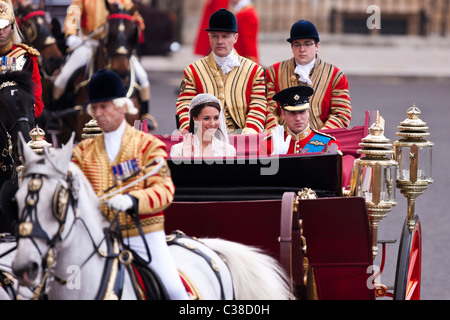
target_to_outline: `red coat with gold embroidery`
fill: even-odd
[[[114,176],[112,167],[124,162],[135,159],[142,171],[136,176],[124,182],[123,187],[138,179],[144,174],[153,169],[154,165],[146,169],[142,169],[154,161],[156,157],[161,157],[165,160],[167,156],[165,144],[154,136],[135,129],[128,124],[122,138],[120,150],[112,164],[108,158],[105,148],[103,134],[92,139],[86,139],[82,141],[74,148],[72,161],[78,165],[89,181],[98,196],[103,196],[106,190],[115,184]],[[132,186],[123,192],[129,194],[138,199],[138,210],[140,222],[145,233],[164,230],[164,216],[162,211],[172,203],[174,192],[174,186],[167,166],[165,170],[161,169],[158,173]],[[132,219],[124,214],[118,217],[122,230],[130,236],[138,235],[138,230]],[[113,219],[113,213],[108,210],[106,206],[102,206],[102,210],[109,219]]]
[[[24,44],[13,44],[11,50],[4,56],[16,58],[16,66],[17,70],[26,71],[30,73],[33,84],[33,93],[35,100],[34,109],[36,118],[42,113],[44,106],[42,99],[42,91],[41,78],[37,61],[39,54],[37,50]]]
[[[311,71],[310,78],[312,82],[311,86],[314,90],[314,94],[310,98],[310,106],[311,104],[309,123],[312,128],[317,130],[326,129],[343,128],[349,126],[351,119],[351,107],[349,91],[349,85],[345,74],[335,66],[324,61],[317,57],[313,70]],[[269,130],[273,128],[278,124],[285,124],[281,116],[281,106],[272,98],[276,93],[284,89],[295,86],[304,85],[308,85],[299,81],[299,76],[294,72],[296,65],[294,58],[276,63],[267,69],[265,75],[267,90],[267,96],[268,114],[265,128]]]

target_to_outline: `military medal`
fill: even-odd
[[[136,159],[132,159],[121,163],[112,167],[112,169],[115,181],[122,181],[128,178],[140,170],[139,166]]]
[[[1,63],[0,67],[1,71],[5,71],[7,68],[7,58],[6,56],[2,56],[1,59]]]

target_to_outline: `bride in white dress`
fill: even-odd
[[[225,119],[220,101],[214,96],[210,94],[199,94],[193,98],[189,106],[189,131],[185,136],[183,142],[173,145],[170,151],[170,157],[223,157],[236,156],[236,149],[229,143]]]

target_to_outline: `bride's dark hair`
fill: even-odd
[[[214,102],[208,102],[200,104],[199,104],[193,107],[190,111],[189,118],[190,118],[189,123],[189,128],[188,132],[195,134],[197,131],[197,125],[193,119],[194,117],[197,118],[204,108],[207,106],[216,108],[219,112],[220,114],[221,110],[221,107],[218,103]],[[223,133],[219,127],[217,131],[216,130],[216,135],[222,134],[223,136]]]

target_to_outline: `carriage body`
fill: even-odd
[[[394,292],[388,292],[386,287],[377,283],[378,269],[374,268],[372,253],[372,235],[365,198],[343,195],[349,183],[353,162],[358,156],[359,143],[367,134],[370,120],[369,113],[365,125],[348,129],[327,130],[329,134],[333,135],[340,141],[342,152],[338,152],[260,157],[256,156],[255,147],[265,136],[230,136],[230,142],[236,146],[238,156],[233,159],[167,159],[176,190],[173,203],[165,212],[167,233],[177,230],[200,237],[218,237],[262,248],[278,260],[290,276],[292,291],[298,299],[361,299],[372,300],[385,296],[401,299],[420,299],[420,252],[421,248],[420,220],[416,223],[417,232],[402,232],[398,258]],[[158,136],[167,144],[168,149],[182,138],[176,136]],[[309,198],[304,194],[300,196],[301,190],[313,190],[317,198]],[[382,264],[384,265],[384,242]],[[412,257],[417,257],[412,264]],[[411,290],[411,283],[416,287]]]

